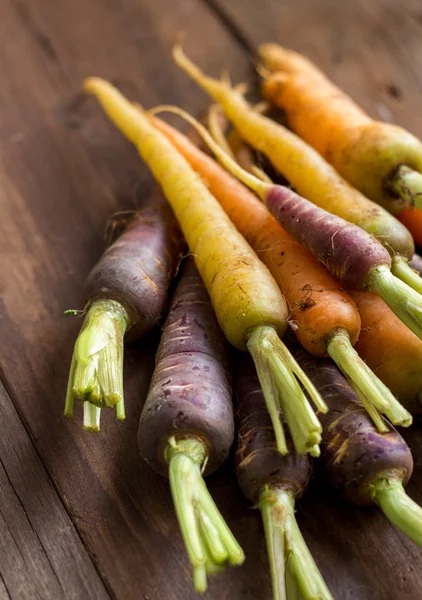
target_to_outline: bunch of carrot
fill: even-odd
[[[208,576],[226,565],[241,565],[245,555],[210,496],[203,478],[220,467],[228,458],[237,427],[236,473],[243,492],[261,510],[268,550],[274,598],[331,599],[331,595],[307,547],[294,516],[294,503],[305,491],[311,472],[310,456],[320,457],[329,481],[352,503],[379,506],[389,520],[422,547],[422,510],[403,491],[414,467],[410,450],[393,425],[410,427],[413,415],[422,413],[422,261],[414,252],[422,237],[418,213],[422,206],[422,143],[397,127],[373,122],[303,57],[270,44],[259,49],[264,96],[284,109],[296,134],[269,119],[245,100],[242,88],[206,76],[176,46],[174,59],[220,106],[212,110],[209,131],[181,108],[164,106],[148,111],[128,100],[111,84],[95,77],[85,81],[85,91],[96,96],[108,116],[138,150],[163,191],[147,198],[125,231],[107,250],[88,278],[83,326],[76,342],[69,375],[65,414],[71,417],[75,398],[83,402],[85,430],[99,431],[102,407],[116,407],[117,419],[124,419],[123,376],[123,341],[140,337],[166,318],[148,395],[142,410],[138,440],[142,458],[159,473],[168,477],[177,517],[193,571],[195,590],[205,592]],[[189,121],[215,155],[218,162],[156,115],[165,111],[173,111]],[[254,151],[262,152],[295,189],[275,184],[253,161]],[[221,109],[233,128],[227,139],[216,112]],[[178,269],[186,244],[191,256]],[[409,223],[413,236],[392,214]]]

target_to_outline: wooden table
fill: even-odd
[[[254,0],[60,0],[0,0],[0,376],[0,599],[53,599],[190,600],[196,597],[190,584],[190,572],[172,508],[167,482],[145,468],[138,455],[136,437],[138,417],[149,382],[157,334],[130,348],[126,356],[127,421],[116,425],[113,414],[104,414],[101,435],[83,434],[80,411],[71,423],[62,417],[69,360],[80,320],[63,318],[65,308],[81,308],[83,281],[102,251],[105,224],[114,210],[132,208],[152,183],[136,153],[104,118],[95,102],[80,95],[83,77],[97,74],[119,83],[126,92],[147,106],[164,102],[180,104],[195,114],[205,107],[206,98],[172,63],[169,51],[178,31],[185,30],[188,53],[211,74],[227,67],[236,82],[252,76],[246,50],[269,38],[307,53],[374,116],[398,122],[422,137],[422,6],[419,0]],[[422,551],[390,526],[377,509],[360,510],[343,502],[318,478],[298,508],[299,524],[336,599],[415,600],[422,598]],[[248,507],[228,467],[208,480],[211,492],[248,556],[245,566],[213,579],[205,599],[238,600],[271,598],[260,516]],[[415,473],[408,488],[411,496],[422,503],[421,428],[417,424],[407,436],[415,454]]]

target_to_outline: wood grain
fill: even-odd
[[[156,333],[126,353],[127,421],[117,424],[111,411],[105,411],[99,436],[82,433],[80,411],[75,411],[75,421],[66,423],[62,415],[68,367],[80,320],[62,317],[65,308],[82,308],[82,282],[103,249],[103,233],[107,219],[117,209],[133,207],[152,184],[135,151],[106,120],[94,99],[80,96],[82,78],[97,74],[117,82],[124,92],[148,106],[164,102],[180,103],[196,114],[204,105],[205,96],[171,63],[170,50],[179,29],[190,28],[189,45],[195,58],[212,71],[224,63],[244,76],[248,63],[206,6],[194,0],[142,2],[138,0],[38,1],[1,0],[0,7],[0,37],[4,41],[0,59],[0,79],[8,84],[0,86],[0,283],[1,303],[0,339],[0,365],[14,401],[75,524],[108,589],[114,597],[124,599],[196,598],[190,583],[190,570],[179,534],[166,481],[145,468],[139,458],[136,435],[141,403],[148,387],[157,340]],[[233,522],[233,529],[259,547],[260,529],[244,527],[249,512],[228,471],[225,478],[210,481],[218,503]],[[252,598],[261,577],[253,585],[243,569],[227,579],[215,578],[208,598]],[[204,30],[208,39],[218,40],[213,53],[203,44]]]
[[[50,479],[3,386],[0,384],[0,483],[0,598],[31,600],[38,598],[45,600],[77,599],[83,596],[99,600],[110,598],[61,501],[53,487]]]
[[[422,6],[419,0],[355,0],[344,2],[336,0],[297,0],[286,2],[275,0],[210,0],[211,5],[216,4],[240,31],[251,47],[267,41],[276,41],[286,47],[302,52],[308,56],[375,118],[395,122],[407,128],[418,136],[422,136],[422,115],[419,108],[422,85]]]

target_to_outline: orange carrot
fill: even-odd
[[[352,292],[351,295],[357,306],[361,316],[362,327],[358,342],[355,347],[360,355],[381,380],[385,383],[407,409],[413,414],[422,413],[422,341],[409,330],[394,314],[382,299],[378,296],[369,292]]]
[[[399,213],[397,217],[409,230],[412,234],[415,241],[418,246],[422,247],[422,210],[414,208],[413,210],[406,210]]]
[[[151,121],[172,143],[206,182],[212,195],[219,201],[239,231],[246,239],[270,271],[284,295],[291,311],[290,318],[298,340],[310,352],[316,356],[331,356],[355,386],[364,391],[369,402],[377,405],[381,396],[387,393],[389,400],[394,403],[394,399],[384,386],[379,387],[380,383],[359,359],[352,347],[360,332],[360,320],[354,304],[335,278],[304,248],[281,227],[255,195],[208,156],[191,143],[188,138],[162,120],[151,116]]]
[[[342,176],[367,196],[395,214],[407,207],[422,207],[422,142],[402,128],[388,123],[374,121],[344,93],[328,80],[321,71],[303,56],[274,44],[263,44],[258,51],[264,67],[273,73],[264,81],[263,88],[265,96],[285,111],[291,127],[333,165]]]

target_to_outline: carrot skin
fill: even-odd
[[[414,415],[422,413],[422,403],[417,399],[422,391],[422,341],[407,328],[396,316],[380,297],[369,292],[350,292],[352,297],[360,313],[362,325],[361,332],[355,348],[369,367],[392,392],[409,412]]]
[[[416,244],[420,247],[422,247],[422,211],[416,208],[415,209],[402,211],[396,216],[402,224],[407,227],[412,234]]]
[[[422,171],[422,143],[414,136],[402,128],[392,124],[374,121],[348,96],[337,87],[314,65],[310,61],[296,53],[271,44],[265,44],[260,49],[260,54],[265,66],[274,72],[263,84],[263,94],[284,110],[290,125],[298,134],[336,168],[341,175],[364,194],[394,214],[403,209],[404,202],[397,196],[388,192],[384,184],[400,165],[407,165],[418,171]]]
[[[352,388],[330,360],[317,360],[302,350],[296,350],[295,357],[329,404],[329,413],[320,416],[324,427],[324,439],[321,456],[325,471],[331,483],[346,499],[358,505],[367,506],[374,504],[371,494],[371,483],[380,478],[387,473],[400,479],[404,485],[409,481],[413,468],[413,459],[409,448],[399,433],[388,423],[389,432],[382,434],[377,431]]]
[[[192,167],[204,178],[211,192],[218,200],[236,227],[249,243],[272,274],[288,303],[290,311],[290,320],[295,322],[295,334],[300,342],[308,351],[317,356],[327,356],[327,341],[336,329],[345,329],[349,334],[352,346],[356,342],[360,329],[360,318],[355,306],[346,292],[340,288],[339,282],[315,259],[313,255],[284,230],[254,193],[248,189],[210,157],[204,153],[185,136],[159,118],[151,117],[152,124],[164,134],[189,162]]]
[[[422,257],[415,253],[410,263],[410,266],[417,271],[418,271],[421,276],[422,276]]]
[[[235,461],[236,474],[240,487],[247,498],[253,503],[257,503],[260,495],[266,486],[277,486],[292,493],[295,498],[299,498],[305,490],[311,474],[311,464],[307,455],[299,455],[294,452],[292,443],[288,439],[289,453],[283,456],[277,451],[273,430],[257,375],[252,361],[248,356],[237,353],[236,358],[236,419],[238,434],[238,442]]]
[[[142,411],[138,434],[138,441],[141,454],[151,467],[164,476],[168,476],[168,465],[165,459],[165,449],[171,436],[199,438],[208,450],[208,458],[205,475],[215,471],[227,458],[233,441],[234,431],[233,411],[231,397],[231,379],[228,347],[214,315],[210,300],[192,259],[184,265],[181,278],[175,291],[156,358],[156,364],[146,402]]]
[[[101,298],[115,300],[124,307],[129,317],[128,338],[135,339],[144,335],[158,323],[162,314],[167,298],[168,287],[176,271],[184,245],[179,227],[172,211],[162,194],[158,191],[148,197],[127,228],[119,237],[104,253],[89,275],[85,285],[85,294],[89,304]]]
[[[176,46],[172,52],[177,64],[223,107],[225,113],[247,143],[267,156],[275,168],[283,174],[298,193],[329,212],[357,225],[376,237],[385,246],[392,256],[397,255],[410,259],[414,252],[414,243],[409,231],[387,211],[370,200],[344,180],[330,164],[314,149],[292,132],[268,118],[255,112],[242,95],[225,83],[206,76],[184,54],[181,48]]]
[[[339,279],[347,289],[361,290],[366,288],[368,274],[372,268],[383,265],[391,266],[391,258],[386,249],[372,236],[365,231],[325,211],[288,189],[281,186],[272,186],[266,197],[266,205],[278,222],[306,248],[328,268],[332,275]]]

